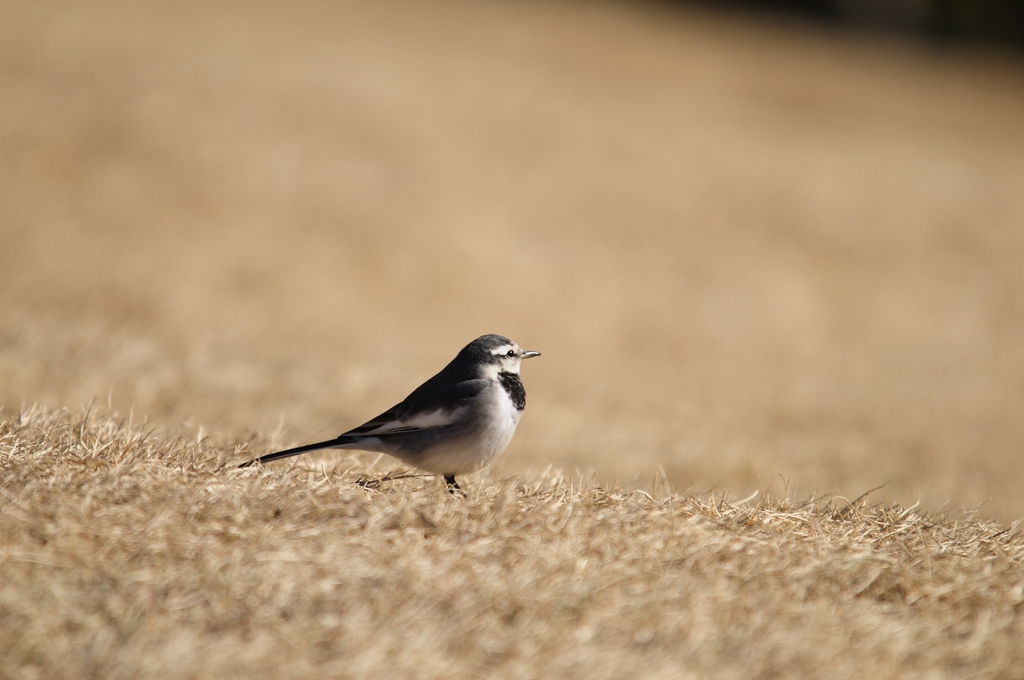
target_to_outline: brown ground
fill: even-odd
[[[888,500],[956,509],[987,501],[982,514],[1008,520],[1024,514],[1024,67],[1021,56],[951,52],[744,18],[604,3],[508,3],[490,1],[409,3],[0,2],[0,401],[10,414],[33,402],[75,409],[93,399],[173,431],[185,420],[230,439],[278,432],[266,446],[301,443],[335,434],[392,405],[479,333],[500,332],[545,355],[525,368],[530,407],[497,475],[554,467],[647,488],[661,465],[677,490],[720,488],[739,498],[761,487],[803,498],[814,492],[855,495],[883,483]]]
[[[0,679],[289,679],[320,678],[555,678],[571,680],[733,678],[1021,678],[1024,659],[1024,532],[972,517],[935,517],[897,506],[849,505],[834,498],[805,504],[762,498],[742,502],[607,488],[546,473],[524,482],[483,473],[463,497],[451,497],[434,479],[401,480],[376,491],[354,484],[367,462],[341,453],[339,466],[325,470],[303,465],[234,469],[243,444],[212,446],[210,439],[160,437],[107,416],[33,410],[0,425]]]

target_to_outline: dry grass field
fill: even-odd
[[[1024,504],[1024,57],[966,47],[941,47],[681,5],[556,1],[59,2],[0,2],[0,677],[215,677],[400,676],[731,677],[1021,677],[1022,538],[1014,526]],[[330,437],[392,406],[475,336],[494,331],[545,354],[523,370],[530,403],[511,447],[491,470],[466,478],[467,499],[450,499],[427,477],[366,489],[353,482],[391,469],[373,455],[321,455],[238,472],[229,464],[280,447]]]
[[[929,517],[912,508],[832,500],[726,499],[621,491],[551,473],[521,480],[484,477],[461,499],[431,480],[403,480],[372,490],[353,483],[374,464],[358,454],[334,465],[237,470],[233,463],[262,440],[215,445],[200,438],[161,438],[119,418],[33,409],[0,425],[0,542],[1,676],[13,678],[270,678],[346,677],[771,678],[1021,677],[1024,667],[1024,533],[972,518]]]

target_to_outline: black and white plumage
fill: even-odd
[[[244,467],[327,448],[365,450],[388,454],[409,465],[443,476],[450,487],[459,488],[454,475],[476,471],[492,462],[509,444],[525,407],[526,394],[519,374],[522,360],[540,355],[540,352],[525,351],[509,339],[498,335],[484,335],[469,343],[447,366],[416,389],[400,403],[373,419],[332,439],[265,455],[243,464]]]

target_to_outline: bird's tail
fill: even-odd
[[[334,439],[306,445],[273,453],[265,455],[239,465],[239,468],[248,467],[258,463],[263,463],[298,455],[310,451],[334,447],[348,442],[344,437],[339,437]]]

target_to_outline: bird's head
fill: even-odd
[[[514,342],[500,335],[485,335],[478,338],[464,348],[460,354],[477,363],[484,377],[495,377],[501,373],[519,373],[522,360],[541,355],[540,352],[523,350]]]

